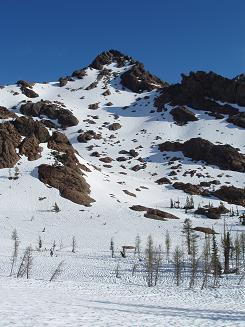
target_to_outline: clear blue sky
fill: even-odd
[[[70,74],[73,70],[87,66],[98,53],[113,48],[130,55],[143,62],[148,70],[165,80],[172,82],[178,81],[182,72],[186,73],[192,70],[212,70],[225,76],[232,77],[245,71],[245,0],[239,0],[88,0],[8,0],[0,2],[0,29],[1,33],[0,62],[0,84],[14,83],[18,79],[42,81],[56,80],[60,76]]]

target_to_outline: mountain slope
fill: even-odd
[[[68,157],[73,156],[71,167],[80,171],[81,166],[85,181],[89,184],[91,193],[89,197],[95,201],[87,209],[59,197],[59,191],[66,198],[74,199],[70,191],[74,184],[64,191],[61,181],[53,181],[54,188],[49,188],[38,180],[38,167],[42,164],[50,165],[54,164],[62,165],[57,158],[58,152],[53,152],[57,147],[41,142],[42,151],[38,160],[28,161],[25,155],[21,155],[18,161],[19,176],[17,180],[8,179],[10,172],[7,168],[1,170],[1,206],[3,215],[13,219],[12,226],[16,225],[14,218],[21,208],[22,217],[29,220],[32,216],[42,221],[43,212],[48,211],[56,201],[62,210],[59,216],[74,216],[78,215],[92,217],[100,216],[99,221],[112,220],[117,230],[132,229],[130,225],[135,223],[134,217],[138,217],[139,223],[154,226],[160,224],[146,219],[141,215],[130,210],[131,205],[138,204],[171,212],[182,218],[184,213],[174,209],[170,211],[169,207],[170,199],[178,200],[184,205],[187,194],[167,184],[159,185],[155,182],[164,177],[168,177],[169,183],[182,182],[181,189],[185,188],[186,183],[201,185],[210,182],[210,186],[189,192],[197,195],[193,197],[196,204],[204,205],[211,201],[214,205],[220,202],[210,195],[222,186],[232,186],[244,190],[244,169],[221,170],[219,167],[192,160],[181,152],[160,152],[158,146],[165,142],[183,142],[196,138],[207,140],[218,146],[228,144],[235,149],[239,147],[239,153],[244,153],[244,129],[226,121],[228,116],[224,114],[222,119],[211,116],[207,107],[194,109],[182,101],[178,105],[185,105],[184,110],[195,116],[195,121],[179,121],[175,123],[171,109],[176,107],[181,119],[183,115],[175,103],[163,101],[164,94],[175,87],[161,81],[144,70],[143,65],[116,51],[110,51],[97,57],[90,67],[74,72],[72,77],[61,78],[59,82],[29,84],[20,80],[17,85],[10,85],[1,89],[0,94],[1,105],[19,117],[23,114],[54,128],[49,128],[50,136],[57,130],[66,136],[76,153],[68,153]],[[24,89],[30,90],[39,96],[30,99],[22,93]],[[244,195],[237,201],[230,201],[236,204],[244,204]],[[244,108],[233,103],[231,108],[239,108],[239,112],[243,112]],[[68,116],[59,116],[63,109],[68,110]],[[23,133],[24,126],[21,127],[22,136],[29,137],[28,133]],[[61,143],[61,156],[66,150]],[[213,225],[213,222],[202,221],[203,224]],[[17,118],[2,119],[3,123]],[[30,101],[40,107],[29,106]],[[45,176],[46,182],[50,181],[50,176]],[[139,233],[137,224],[134,235]],[[38,197],[47,197],[39,202]],[[128,221],[121,221],[121,215]],[[210,194],[208,198],[199,196]],[[48,212],[44,216],[56,214]],[[37,223],[34,228],[38,234]],[[34,151],[33,143],[30,152]],[[218,99],[215,103],[221,105]],[[244,160],[241,154],[239,160]],[[21,152],[17,147],[16,152]]]
[[[4,305],[0,311],[7,327],[12,316],[15,325],[20,326],[46,323],[60,326],[65,323],[73,325],[79,321],[87,326],[94,325],[112,325],[110,310],[123,314],[120,321],[132,327],[137,319],[141,319],[143,327],[167,322],[183,326],[209,324],[218,319],[221,325],[231,326],[242,325],[242,287],[236,286],[239,276],[221,280],[222,291],[209,290],[193,294],[186,286],[177,290],[171,278],[167,278],[167,288],[163,279],[153,292],[145,289],[144,267],[142,260],[137,263],[138,273],[134,276],[131,272],[137,261],[131,252],[125,259],[119,254],[123,246],[134,246],[137,234],[142,239],[142,253],[149,233],[153,236],[155,246],[161,244],[165,252],[164,239],[168,230],[171,238],[171,254],[176,246],[186,247],[182,229],[185,218],[191,218],[193,226],[199,228],[197,232],[200,247],[206,236],[201,230],[205,227],[218,233],[223,232],[225,222],[232,235],[240,235],[244,230],[236,215],[231,215],[225,207],[240,215],[244,213],[245,198],[244,129],[244,79],[243,74],[231,81],[213,73],[193,72],[179,84],[170,85],[146,71],[141,63],[114,50],[100,54],[87,68],[78,70],[56,82],[38,83],[19,81],[14,85],[0,87],[0,204],[1,212],[0,235],[0,267],[2,294],[6,295]],[[11,283],[5,277],[9,275],[12,246],[11,233],[16,227],[20,242],[18,265],[26,245],[32,244],[34,261],[31,273],[32,283],[26,285],[23,281]],[[9,306],[23,288],[23,301],[32,312],[31,321],[19,320],[18,310]],[[40,321],[39,308],[51,298],[59,313],[53,321],[48,310]],[[64,266],[58,279],[65,283],[49,286],[46,282],[62,260]],[[112,238],[114,242],[116,255],[112,259],[109,249]],[[232,311],[238,311],[229,320],[226,314],[232,304]],[[171,261],[167,258],[166,265],[168,275],[171,270]],[[159,302],[166,306],[163,314],[159,314]],[[194,208],[185,208],[187,201],[194,201]],[[76,252],[72,253],[72,240],[75,236]],[[135,307],[135,302],[148,306],[141,309]],[[69,304],[61,294],[70,294]],[[145,318],[151,310],[151,321]],[[118,269],[120,275],[117,279],[114,274]],[[152,294],[157,305],[152,306]],[[182,301],[188,297],[188,306]],[[16,264],[13,275],[18,273]],[[83,319],[77,318],[84,311]],[[69,312],[65,318],[62,312]],[[79,315],[76,308],[79,304]],[[220,199],[224,205],[220,207]]]

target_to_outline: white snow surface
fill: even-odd
[[[244,285],[238,286],[238,278],[234,276],[217,289],[200,290],[199,286],[191,290],[184,284],[177,288],[172,281],[158,283],[156,287],[148,288],[141,272],[132,277],[133,254],[125,261],[120,255],[121,245],[134,245],[136,234],[142,238],[142,247],[151,233],[155,244],[163,245],[166,231],[170,233],[174,247],[177,243],[183,247],[182,223],[187,216],[192,219],[193,226],[213,227],[216,232],[222,232],[224,219],[233,235],[244,231],[244,227],[238,224],[238,218],[226,216],[219,220],[212,220],[176,209],[169,209],[170,199],[179,200],[184,206],[186,194],[167,185],[157,185],[155,181],[171,172],[163,153],[158,151],[157,144],[166,141],[184,141],[198,136],[218,144],[229,144],[245,153],[244,130],[228,123],[224,119],[216,120],[203,112],[191,109],[200,119],[183,126],[177,126],[169,113],[170,106],[166,112],[157,112],[153,104],[157,91],[138,94],[122,89],[119,77],[110,82],[107,87],[112,94],[106,97],[101,94],[105,91],[103,78],[91,91],[84,89],[97,79],[98,70],[87,68],[87,75],[83,79],[70,82],[64,87],[59,87],[57,82],[44,84],[36,83],[32,89],[40,95],[31,101],[49,100],[62,102],[79,120],[79,125],[68,128],[64,132],[80,155],[79,160],[92,170],[84,176],[91,188],[91,197],[96,200],[91,207],[84,207],[60,197],[58,191],[43,184],[37,179],[37,166],[43,163],[52,164],[53,160],[49,149],[43,143],[42,159],[30,162],[23,156],[19,163],[20,177],[15,181],[8,179],[9,169],[0,169],[0,327],[15,326],[168,326],[245,326]],[[224,185],[245,186],[244,173],[225,171],[199,162],[195,163],[178,152],[166,154],[169,158],[175,156],[181,158],[182,168],[177,174],[178,181],[197,183],[217,179]],[[34,260],[31,278],[27,280],[8,277],[13,244],[10,235],[16,227],[20,241],[20,256],[29,243],[34,249]],[[27,99],[15,84],[0,89],[0,104],[19,113],[20,102]],[[138,204],[160,209],[174,214],[180,219],[160,221],[144,218],[143,213],[130,210],[130,205]],[[134,158],[121,162],[115,160],[121,156],[118,151],[135,149],[147,163],[147,167],[137,172],[129,169],[140,162]],[[87,143],[77,143],[78,129],[95,131],[102,134],[102,140],[92,140]],[[194,196],[195,205],[213,203],[216,207],[221,202],[217,199]],[[112,158],[111,168],[107,168],[97,157],[89,156],[94,151]],[[64,261],[62,272],[54,282],[48,281],[59,261]],[[203,178],[183,176],[183,172],[195,169],[204,174]],[[104,122],[121,124],[122,128],[114,132],[108,129]],[[112,237],[115,243],[116,258],[110,258],[109,246]],[[112,64],[107,67],[118,75],[128,68],[117,68]],[[77,253],[71,253],[71,240],[74,235],[77,243]],[[48,252],[55,240],[56,246],[55,256],[51,257]],[[99,101],[99,110],[89,110],[88,105]],[[42,251],[36,251],[39,235],[43,243]],[[115,268],[119,262],[121,278],[115,278]],[[61,210],[58,214],[51,210],[56,201]],[[135,193],[136,198],[125,194],[123,189]],[[88,118],[94,120],[95,125],[84,121]],[[91,152],[85,148],[90,145],[95,145]],[[205,236],[199,233],[200,245]],[[112,102],[113,106],[107,106],[107,102]],[[41,202],[38,197],[46,197]],[[96,114],[99,119],[92,119]],[[116,138],[109,138],[112,133]],[[235,207],[225,204],[228,208]]]

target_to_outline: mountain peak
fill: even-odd
[[[100,70],[104,68],[102,67],[105,65],[109,65],[114,62],[116,63],[118,67],[122,67],[126,64],[134,64],[136,61],[131,57],[127,55],[125,55],[119,51],[118,50],[110,49],[112,50],[102,52],[102,53],[97,56],[96,57],[89,66],[89,67]]]

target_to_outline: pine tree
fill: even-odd
[[[191,255],[190,261],[191,265],[191,269],[190,286],[189,284],[190,288],[191,288],[195,286],[196,277],[198,264],[198,257],[197,259],[198,252],[197,239],[197,235],[194,233],[192,234],[191,235],[190,245]]]
[[[173,254],[174,269],[174,273],[176,282],[176,285],[179,286],[181,281],[182,276],[183,262],[183,253],[177,245],[176,247]]]
[[[42,241],[41,236],[39,236],[38,243],[38,250],[40,251],[42,247]]]
[[[114,258],[114,242],[113,238],[111,238],[110,245],[111,257]]]
[[[185,235],[187,248],[188,252],[188,255],[192,254],[191,253],[191,237],[193,233],[192,227],[192,223],[190,219],[188,218],[186,218],[183,225],[182,232]]]
[[[235,239],[234,245],[235,255],[235,263],[236,271],[237,275],[239,273],[240,265],[241,248],[240,244],[240,240],[238,236],[238,234]]]
[[[76,240],[74,235],[72,238],[72,252],[75,253],[77,245]]]
[[[226,231],[226,227],[224,223],[224,234],[222,242],[224,257],[224,272],[225,274],[229,273],[230,267],[230,262],[229,264],[230,259],[231,241],[230,237],[230,233]]]
[[[10,276],[12,275],[14,267],[16,263],[18,255],[18,251],[19,245],[20,244],[18,236],[17,231],[18,230],[14,229],[11,236],[11,239],[14,241],[13,252],[11,259],[11,267]]]
[[[206,288],[208,283],[208,276],[210,269],[210,241],[209,234],[205,234],[205,240],[202,253],[202,257],[203,273],[203,280],[202,284],[201,289]]]
[[[14,175],[13,179],[16,180],[19,178],[19,170],[18,166],[15,166],[14,171]]]
[[[61,261],[56,268],[51,276],[49,280],[50,282],[57,279],[57,278],[62,272],[62,267],[64,263],[64,261]]]
[[[162,253],[161,246],[159,246],[158,249],[155,249],[154,262],[154,286],[156,286],[159,278],[159,275],[162,262]]]
[[[188,196],[187,195],[186,202],[184,208],[185,209],[185,213],[187,213],[190,208],[190,200]]]
[[[135,241],[135,250],[134,254],[138,256],[139,260],[140,258],[141,244],[141,240],[139,235],[137,235]]]
[[[61,211],[56,202],[55,203],[53,207],[53,211],[57,213]]]
[[[218,247],[216,241],[215,234],[213,234],[212,243],[211,263],[211,267],[213,272],[214,282],[213,284],[215,288],[218,284],[218,280],[221,274],[221,264],[219,258]]]
[[[169,257],[171,244],[170,235],[167,229],[165,236],[165,243],[166,253],[167,261],[169,261]]]
[[[28,246],[25,250],[25,251],[20,264],[17,275],[17,278],[22,277],[26,274],[26,278],[29,279],[32,266],[33,260],[32,254],[32,250],[31,246]]]
[[[191,196],[190,199],[190,209],[194,209],[195,208],[193,196]]]
[[[31,270],[32,268],[33,262],[32,249],[31,245],[27,247],[26,252],[26,278],[29,279]]]
[[[242,260],[245,261],[245,234],[243,231],[240,235],[240,242],[241,250]]]
[[[115,270],[115,274],[116,278],[120,278],[120,263],[118,262],[116,267]]]
[[[149,235],[147,241],[147,243],[145,253],[145,260],[146,274],[146,278],[147,284],[149,287],[153,286],[153,282],[154,266],[154,249],[153,240],[151,236],[152,235]]]

